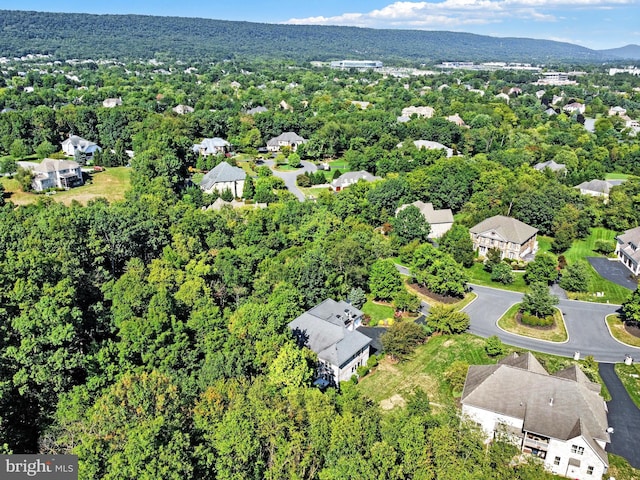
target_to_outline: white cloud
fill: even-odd
[[[446,27],[453,28],[464,25],[477,25],[501,22],[511,18],[531,20],[539,22],[553,22],[558,20],[552,11],[558,9],[609,8],[638,3],[639,0],[444,0],[434,2],[420,1],[422,2],[398,1],[381,8],[366,12],[350,13],[329,17],[322,16],[302,18],[291,18],[285,23],[298,24],[349,25],[370,27],[421,28],[439,28]]]

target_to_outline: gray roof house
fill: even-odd
[[[621,180],[602,180],[596,179],[586,182],[586,181],[574,187],[575,188],[579,189],[581,194],[593,196],[598,196],[608,198],[610,190],[613,186],[617,186],[624,182]]]
[[[290,147],[292,151],[296,151],[298,146],[299,145],[307,142],[308,141],[294,132],[285,132],[278,136],[271,139],[267,142],[267,150],[273,152],[277,152],[283,147]]]
[[[536,164],[533,168],[539,171],[543,171],[547,168],[554,172],[566,171],[566,165],[564,164],[559,164],[552,160],[548,161],[547,161]]]
[[[368,182],[372,182],[381,179],[381,177],[375,176],[366,171],[356,171],[354,172],[347,172],[341,175],[336,179],[331,182],[331,188],[337,192],[356,183],[361,180]]]
[[[476,225],[469,230],[471,235],[475,250],[478,250],[479,254],[485,256],[490,248],[500,249],[503,258],[516,259],[527,259],[537,251],[537,229],[526,224],[516,219],[509,217],[498,215],[486,219]]]
[[[246,174],[241,168],[235,167],[224,161],[223,161],[205,175],[200,183],[201,189],[206,193],[211,194],[214,190],[222,194],[226,189],[230,190],[234,197],[238,198],[242,196]]]
[[[267,112],[268,110],[266,107],[262,106],[258,106],[247,110],[245,113],[249,115],[254,115],[254,114]]]
[[[342,381],[348,380],[355,374],[358,366],[365,365],[369,357],[370,338],[355,329],[361,325],[363,312],[346,302],[327,299],[320,304],[301,314],[288,325],[299,346],[307,347],[316,353],[318,358],[316,377],[316,384],[337,386]]]
[[[32,181],[32,188],[36,191],[43,191],[52,188],[63,188],[67,189],[73,187],[83,185],[83,178],[80,165],[77,162],[66,160],[44,159],[41,163],[33,167],[34,177]]]
[[[624,266],[630,270],[633,275],[640,275],[640,227],[636,227],[625,231],[624,233],[616,237],[616,245],[615,252]]]
[[[75,156],[76,152],[80,152],[86,154],[87,158],[90,159],[96,151],[101,151],[101,147],[94,143],[76,135],[72,135],[62,142],[62,149],[65,154],[69,156]]]
[[[431,227],[431,228],[428,238],[439,238],[450,229],[454,222],[454,218],[451,209],[446,209],[434,210],[432,203],[425,203],[421,201],[416,201],[412,203],[403,205],[396,210],[396,215],[402,210],[410,206],[414,206],[419,209],[420,212]]]
[[[204,156],[211,155],[228,152],[231,146],[229,142],[219,137],[215,137],[211,138],[206,138],[202,140],[200,144],[194,144],[192,148],[195,153],[198,153]]]
[[[520,356],[515,353],[492,365],[470,366],[467,375],[461,399],[463,415],[478,423],[489,441],[500,435],[516,444],[522,452],[536,457],[542,461],[546,469],[557,475],[580,480],[601,479],[608,469],[608,458],[604,448],[610,441],[606,405],[600,394],[600,385],[589,380],[576,364],[550,375],[530,352]]]

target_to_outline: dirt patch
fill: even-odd
[[[433,292],[421,285],[416,283],[409,283],[408,285],[413,289],[421,294],[430,298],[438,302],[446,304],[453,304],[458,302],[462,299],[457,297],[440,295]]]
[[[450,339],[446,341],[442,344],[442,347],[446,348],[452,345],[453,345],[454,341]]]
[[[624,330],[629,334],[635,337],[640,339],[640,326],[634,325],[629,325],[626,323],[624,323]]]
[[[390,410],[396,407],[403,407],[407,404],[405,400],[400,394],[396,394],[391,397],[380,402],[380,407],[384,410]]]

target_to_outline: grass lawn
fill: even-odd
[[[608,452],[609,465],[609,469],[606,476],[610,478],[614,478],[620,480],[640,480],[640,469],[635,469],[622,457],[609,453]]]
[[[624,329],[624,325],[617,314],[613,314],[606,317],[606,321],[610,331],[613,337],[624,344],[636,347],[640,347],[640,339],[637,337],[629,333]]]
[[[552,237],[545,236],[541,235],[537,235],[537,239],[539,250],[539,251],[546,252],[550,252],[551,250],[551,246],[553,239]]]
[[[482,263],[474,263],[474,265],[466,271],[469,276],[469,282],[475,284],[507,290],[523,292],[528,288],[524,280],[524,272],[514,272],[514,283],[506,285],[499,282],[495,282],[491,280],[491,273],[484,270]]]
[[[533,338],[554,342],[563,342],[567,340],[568,336],[564,322],[560,312],[556,307],[554,310],[555,326],[549,329],[535,328],[519,324],[516,320],[516,316],[521,304],[514,304],[498,321],[498,326],[511,333]]]
[[[588,293],[568,293],[569,297],[574,299],[601,302],[606,303],[607,301],[616,304],[622,303],[626,300],[630,293],[628,289],[603,278],[589,264],[589,271],[590,275],[589,282]],[[603,257],[594,251],[596,240],[606,240],[613,241],[616,235],[615,231],[600,227],[591,229],[591,234],[585,239],[574,242],[571,247],[564,255],[569,264],[582,260],[586,261],[586,257]],[[605,294],[601,297],[596,297],[594,292],[602,292]]]
[[[303,173],[302,169],[302,165],[301,167],[291,167],[290,165],[286,164],[279,164],[281,165],[276,165],[274,166],[274,170],[285,171],[300,171],[300,173]]]
[[[371,317],[370,326],[375,326],[386,320],[390,320],[393,321],[395,309],[391,306],[375,303],[369,299],[364,305],[362,309],[363,312]]]
[[[101,197],[105,198],[110,202],[120,200],[124,198],[124,193],[130,188],[130,177],[131,169],[127,167],[111,167],[102,172],[98,172],[90,174],[90,180],[82,186],[65,191],[56,192],[55,194],[50,196],[54,200],[68,205],[74,200],[86,205],[88,201]],[[43,195],[20,191],[17,181],[3,178],[2,181],[8,195],[8,200],[18,205],[22,204],[35,203]]]
[[[637,407],[640,408],[640,364],[627,365],[621,363],[615,365],[615,371],[623,384],[629,395]]]
[[[350,168],[348,162],[342,159],[338,159],[336,160],[328,161],[329,166],[330,164],[332,176],[334,171],[337,169],[341,171],[341,173],[344,173],[350,171]]]
[[[329,190],[327,187],[314,187],[304,188],[298,187],[307,198],[316,198],[322,193],[320,192],[325,192]]]
[[[629,174],[613,172],[605,174],[605,180],[622,180],[638,178],[637,176]]]

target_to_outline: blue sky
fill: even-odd
[[[128,13],[168,16],[177,16],[278,23],[348,25],[364,27],[462,31],[502,37],[515,36],[565,41],[596,49],[611,48],[633,43],[640,45],[640,0],[440,0],[418,1],[360,0],[274,0],[235,0],[227,1],[185,0],[181,1],[161,0],[83,0],[0,0],[0,9],[121,14]]]

